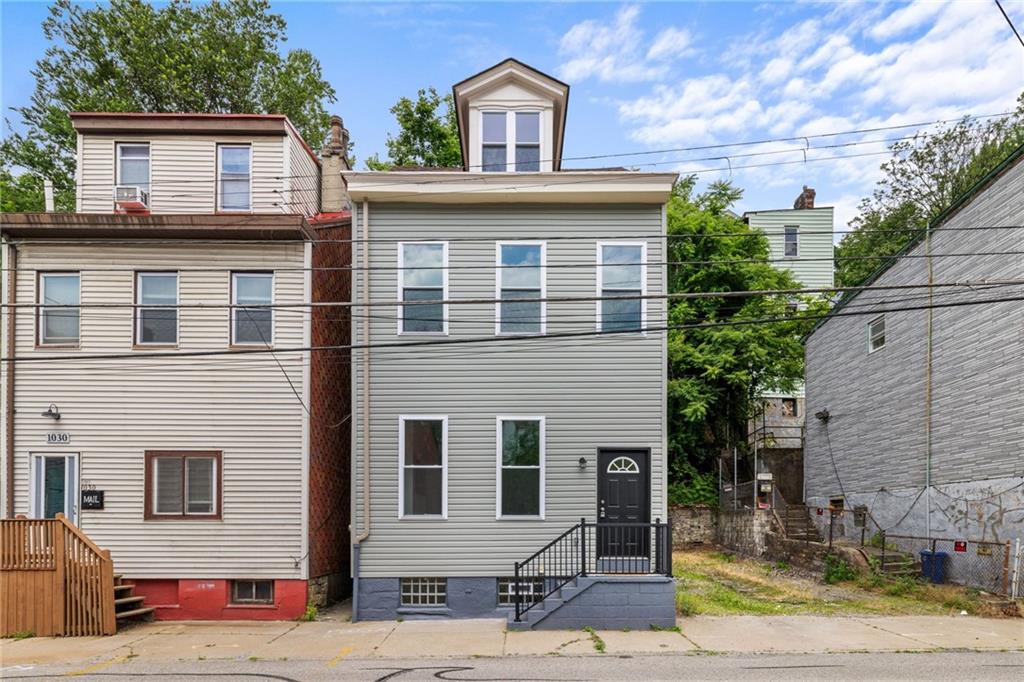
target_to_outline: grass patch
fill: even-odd
[[[847,562],[843,559],[835,555],[831,554],[825,557],[824,575],[823,578],[826,583],[833,584],[852,581],[856,579],[858,574],[854,568]]]
[[[589,635],[595,650],[599,653],[605,653],[606,649],[606,645],[604,641],[591,626],[587,626],[582,629]]]
[[[16,632],[10,635],[10,638],[17,641],[36,637],[34,631],[29,630],[25,630]]]

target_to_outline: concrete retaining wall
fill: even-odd
[[[762,557],[766,550],[766,535],[771,527],[771,512],[767,510],[721,510],[718,515],[716,541],[721,545],[738,553],[754,557]]]

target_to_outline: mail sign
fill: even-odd
[[[86,490],[81,492],[81,508],[85,510],[100,510],[104,509],[104,491],[94,490]]]

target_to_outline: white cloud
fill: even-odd
[[[891,13],[884,21],[874,25],[867,33],[877,40],[885,40],[901,34],[926,22],[944,9],[944,4],[935,0],[919,0]]]
[[[593,77],[605,82],[631,82],[657,80],[667,75],[672,60],[695,54],[691,35],[687,30],[674,27],[663,29],[650,43],[643,30],[636,24],[641,9],[633,4],[621,8],[610,23],[589,19],[573,25],[562,37],[559,46],[559,52],[565,60],[559,68],[560,77],[570,81],[578,81]]]

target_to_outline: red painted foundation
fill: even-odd
[[[303,580],[274,580],[274,604],[239,605],[230,603],[231,581],[223,579],[143,579],[134,580],[126,577],[124,581],[135,585],[134,595],[145,597],[144,605],[154,607],[157,620],[294,620],[305,612],[307,601],[307,583]]]

